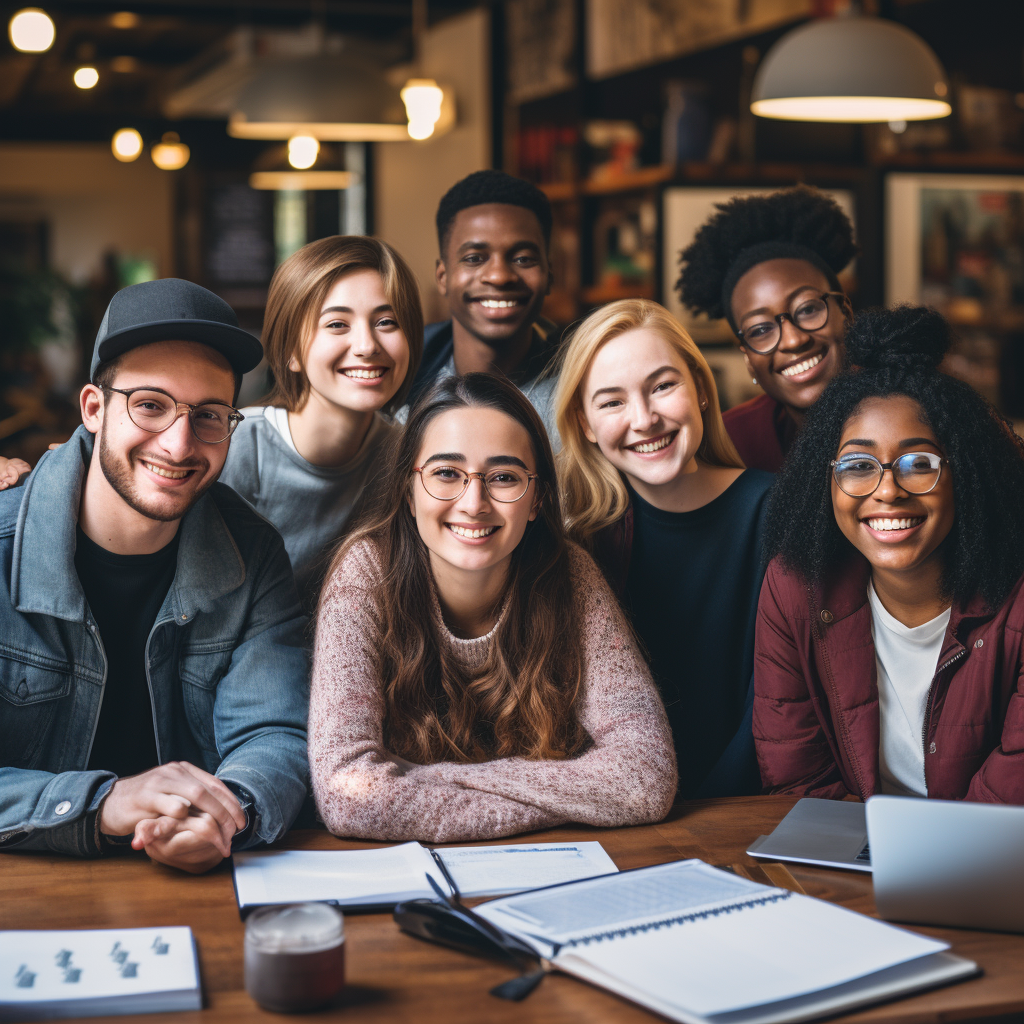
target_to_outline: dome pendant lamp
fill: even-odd
[[[340,56],[328,55],[278,60],[263,71],[242,89],[228,124],[228,134],[239,138],[281,140],[303,135],[327,141],[387,141],[408,139],[407,120],[399,90],[388,82],[380,66],[367,59],[346,52]]]
[[[783,120],[861,123],[925,120],[950,115],[946,74],[934,52],[919,36],[900,24],[879,18],[853,14],[812,21],[789,32],[771,47],[757,71],[752,87],[751,110],[757,116]]]

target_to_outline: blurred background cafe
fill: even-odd
[[[806,182],[830,191],[853,218],[861,254],[843,276],[857,307],[904,301],[932,304],[953,321],[960,339],[947,364],[1012,418],[1024,421],[1024,2],[1016,0],[417,0],[54,0],[39,8],[0,4],[6,35],[0,43],[0,454],[36,461],[49,442],[66,439],[79,421],[77,398],[100,317],[113,292],[126,285],[167,275],[191,279],[222,295],[256,336],[275,265],[308,241],[335,233],[372,233],[396,245],[417,272],[428,322],[447,317],[433,280],[437,249],[433,220],[439,197],[457,180],[478,168],[498,167],[541,185],[554,204],[553,286],[545,313],[562,326],[611,299],[642,295],[663,302],[686,322],[716,370],[724,406],[755,393],[725,324],[689,318],[674,293],[679,253],[716,204],[732,196]],[[853,50],[862,80],[836,80],[837,52]],[[267,387],[261,367],[247,378],[240,404],[255,402]]]

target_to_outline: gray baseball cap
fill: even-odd
[[[262,347],[258,340],[239,327],[235,313],[225,301],[211,291],[191,282],[175,278],[167,278],[128,286],[115,294],[107,308],[96,337],[90,373],[93,380],[100,365],[136,347],[152,342],[170,340],[197,341],[223,354],[237,373],[242,374],[256,367],[262,359]]]

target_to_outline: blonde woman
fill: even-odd
[[[751,734],[750,707],[755,617],[763,575],[762,528],[773,475],[744,467],[724,427],[712,372],[692,339],[663,306],[644,300],[620,300],[593,312],[567,342],[555,395],[557,424],[563,446],[557,462],[569,535],[592,551],[629,613],[647,654],[670,719],[679,765],[679,798],[750,793],[760,790]]]

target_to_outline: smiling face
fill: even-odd
[[[544,300],[551,288],[551,276],[543,232],[537,217],[525,208],[509,204],[493,203],[469,207],[457,213],[451,225],[443,254],[436,270],[438,289],[447,298],[452,318],[468,333],[482,342],[499,349],[522,339],[540,315]]]
[[[851,497],[840,489],[833,478],[831,485],[832,501],[837,524],[844,535],[867,559],[876,573],[904,573],[912,571],[939,557],[938,549],[951,530],[955,516],[952,476],[948,465],[943,464],[936,486],[926,494],[910,494],[895,483],[891,471],[886,472],[874,493],[865,497]],[[910,452],[924,452],[945,455],[917,402],[905,395],[864,400],[844,425],[836,458],[853,453],[869,453],[884,465]]]
[[[374,412],[384,407],[400,388],[408,371],[410,355],[408,343],[388,299],[379,272],[366,268],[345,273],[333,284],[322,305],[311,339],[305,347],[302,361],[293,355],[288,367],[295,372],[305,371],[310,387],[308,401],[360,412]]]
[[[581,384],[581,422],[586,438],[596,445],[612,465],[625,474],[636,491],[655,504],[658,490],[674,483],[681,475],[697,470],[696,453],[703,438],[702,410],[708,400],[700,392],[682,355],[669,341],[650,328],[638,328],[618,335],[598,350]]]
[[[828,298],[829,314],[824,327],[810,332],[799,329],[789,320],[782,320],[780,343],[769,355],[758,354],[746,345],[740,345],[748,370],[767,394],[789,409],[801,414],[811,407],[840,368],[846,316],[837,299]],[[832,290],[824,273],[807,261],[793,258],[766,260],[754,266],[741,277],[734,288],[731,299],[733,320],[738,330],[745,331],[762,322],[770,322],[781,313],[795,315],[803,303]]]
[[[490,407],[472,406],[449,410],[434,417],[426,426],[416,464],[424,470],[411,479],[410,505],[420,537],[427,548],[435,577],[455,571],[507,573],[509,558],[524,536],[528,522],[536,518],[538,497],[537,480],[531,480],[525,494],[517,501],[501,502],[491,498],[479,477],[472,477],[467,489],[457,499],[445,501],[430,496],[421,479],[429,473],[444,473],[444,467],[489,474],[507,467],[521,473],[536,473],[536,462],[527,430],[508,415]]]
[[[108,484],[125,503],[148,519],[169,522],[179,519],[218,478],[228,453],[229,440],[214,445],[197,440],[184,412],[167,429],[155,434],[136,426],[128,415],[126,395],[108,392],[101,404],[99,389],[89,384],[83,392],[83,419],[89,429],[99,431],[95,457]],[[232,405],[235,381],[228,361],[216,351],[196,342],[166,341],[141,346],[122,355],[111,386],[121,389],[148,387],[163,389],[179,402],[195,405],[210,402]]]

